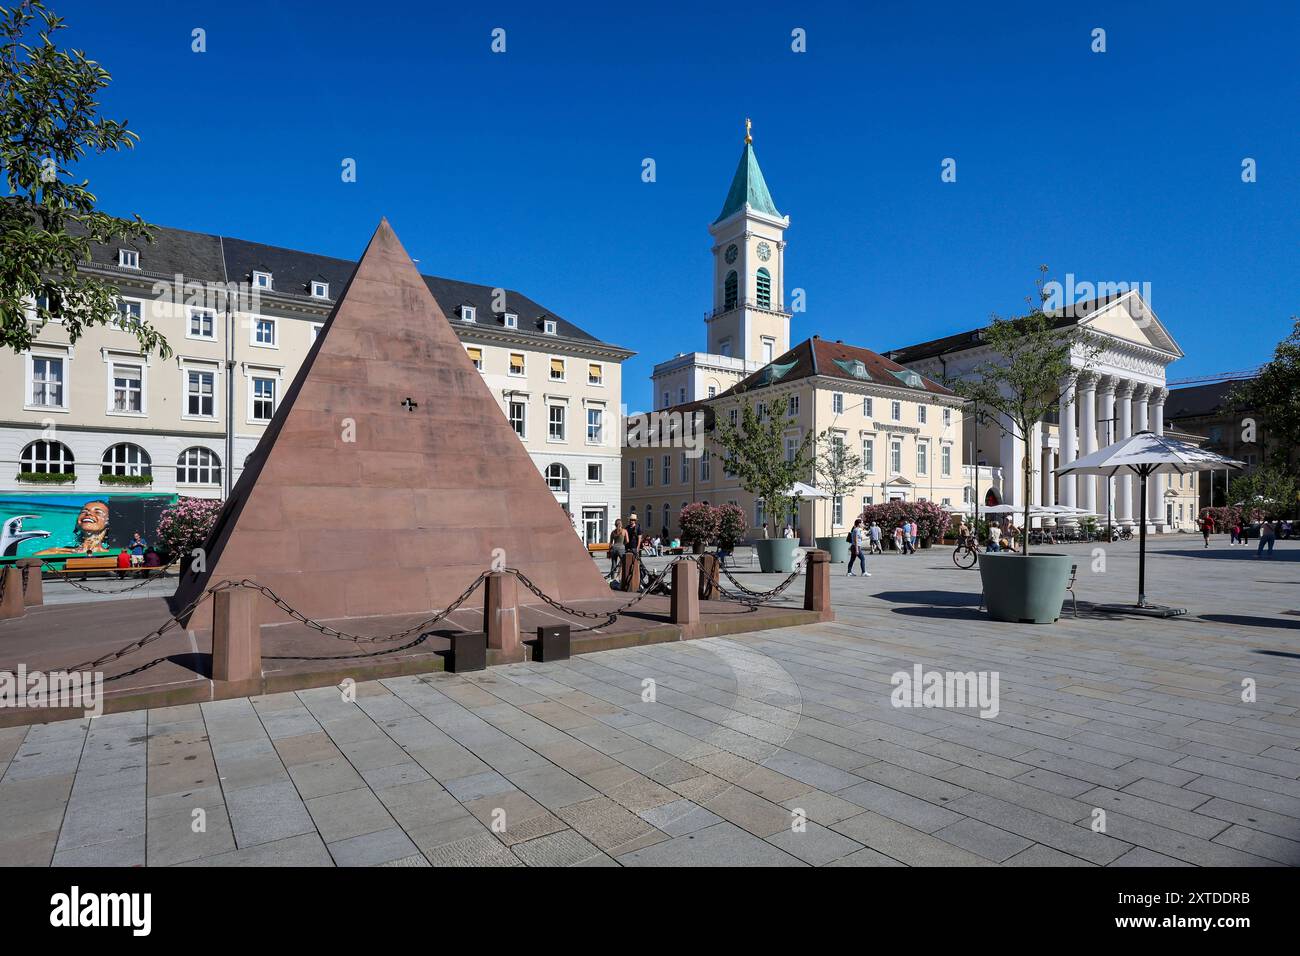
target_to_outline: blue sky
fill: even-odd
[[[1248,368],[1266,360],[1300,308],[1300,73],[1295,70],[1300,4],[1075,3],[641,4],[616,13],[597,5],[286,2],[51,2],[71,23],[63,42],[82,46],[113,73],[104,115],[127,119],[142,140],[135,152],[88,159],[81,167],[107,211],[354,259],[384,214],[425,272],[519,289],[598,336],[640,353],[625,365],[624,399],[632,409],[650,404],[650,367],[673,353],[704,348],[703,312],[711,305],[708,225],[720,208],[741,148],[744,116],[753,117],[755,147],[777,206],[788,217],[787,290],[805,288],[809,311],[794,316],[792,342],[817,333],[881,351],[959,331],[1021,308],[1041,263],[1079,280],[1150,282],[1152,305],[1188,355],[1170,369],[1170,379]],[[491,30],[505,28],[507,53],[490,53]],[[807,53],[790,51],[795,27],[807,30]],[[957,160],[957,182],[940,182],[945,157]],[[206,30],[207,53],[191,52],[193,28]],[[343,158],[357,160],[357,182],[340,179]],[[1257,161],[1258,182],[1241,182],[1245,157]],[[1096,27],[1106,29],[1106,53],[1089,50]],[[657,182],[640,180],[645,157],[656,161]]]

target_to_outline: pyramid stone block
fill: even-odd
[[[212,583],[247,578],[269,587],[305,615],[318,619],[419,612],[444,607],[492,563],[494,549],[503,549],[506,565],[519,568],[550,595],[564,601],[609,597],[609,588],[386,219],[381,223],[229,498],[206,546],[206,572],[184,575],[175,599],[182,609]],[[480,591],[466,606],[482,606]]]

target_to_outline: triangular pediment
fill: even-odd
[[[1130,290],[1098,307],[1080,320],[1080,324],[1093,331],[1105,334],[1181,357],[1183,352],[1138,290]]]
[[[182,608],[212,583],[248,578],[269,587],[304,615],[321,619],[420,612],[444,607],[496,561],[522,570],[547,593],[565,601],[609,596],[606,583],[386,219],[378,228],[221,513],[215,532],[205,546],[207,571],[184,576],[175,599]]]

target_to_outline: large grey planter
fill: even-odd
[[[844,536],[833,536],[831,537],[817,537],[815,541],[817,548],[829,552],[830,556],[830,563],[847,563],[850,551],[850,545]]]
[[[788,573],[793,571],[795,553],[799,543],[797,539],[775,538],[777,539],[758,539],[754,544],[758,557],[761,571],[767,573]]]
[[[985,603],[989,616],[994,620],[1017,623],[1052,623],[1059,619],[1072,566],[1076,559],[1069,555],[1032,553],[1028,555],[993,552],[980,554],[979,564]]]

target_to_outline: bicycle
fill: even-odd
[[[963,569],[968,569],[974,567],[978,560],[978,548],[973,538],[969,537],[958,541],[953,553],[953,560],[956,566]]]

